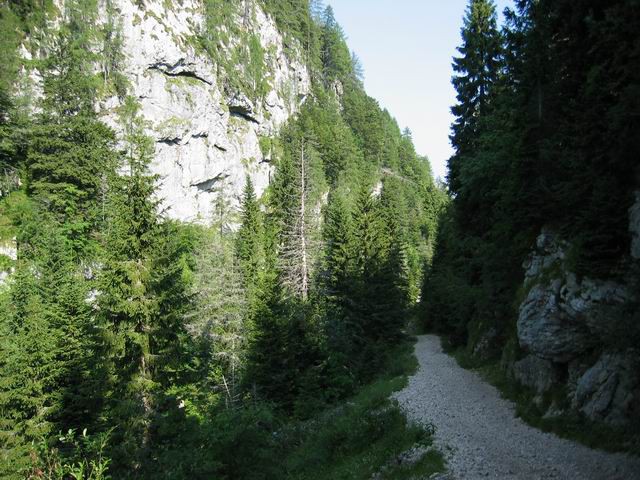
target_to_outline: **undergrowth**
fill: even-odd
[[[395,460],[402,453],[417,445],[428,446],[432,443],[431,433],[421,427],[409,424],[395,401],[388,398],[392,393],[403,388],[407,382],[407,376],[417,370],[417,362],[412,353],[413,343],[406,342],[397,351],[384,373],[374,382],[366,386],[352,398],[306,422],[290,426],[282,431],[283,477],[291,480],[368,479],[379,471],[382,479],[399,479],[420,478],[444,470],[444,463],[441,455],[435,451],[431,451],[415,464],[407,467],[399,466]]]

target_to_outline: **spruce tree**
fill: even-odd
[[[53,51],[45,60],[42,111],[29,134],[26,158],[27,175],[26,182],[27,192],[37,200],[66,229],[66,235],[79,256],[86,256],[89,246],[89,236],[96,231],[104,216],[104,203],[107,177],[115,167],[115,136],[111,129],[98,120],[93,108],[96,88],[95,79],[92,71],[94,58],[88,49],[91,45],[87,28],[79,17],[85,7],[80,8],[63,26],[55,39]]]
[[[254,303],[257,288],[259,288],[264,272],[264,240],[262,216],[251,180],[247,175],[241,203],[241,222],[236,241],[236,252],[242,272],[243,283],[248,291],[250,305]]]
[[[91,307],[88,303],[89,284],[82,276],[74,260],[74,255],[61,227],[43,215],[38,219],[39,236],[30,239],[30,243],[19,259],[10,292],[13,306],[4,326],[7,336],[2,348],[5,360],[0,367],[0,376],[3,380],[0,389],[0,416],[8,423],[2,427],[12,429],[17,436],[3,435],[2,443],[12,441],[16,450],[16,460],[28,453],[31,442],[50,441],[51,435],[74,428],[92,427],[101,391],[95,388],[100,382],[95,380],[100,368],[93,370],[95,359],[92,354],[95,336]]]
[[[37,280],[31,269],[31,263],[20,262],[14,275],[12,290],[12,298],[13,306],[7,330],[8,336],[3,338],[0,344],[2,355],[0,363],[0,460],[0,472],[4,475],[16,475],[25,470],[29,465],[30,444],[55,432],[48,413],[59,406],[55,395],[60,366],[56,358],[56,347],[59,341],[59,336],[46,314],[47,310],[42,301]]]
[[[327,302],[328,333],[335,348],[342,343],[342,350],[348,350],[353,330],[352,320],[349,315],[350,302],[353,292],[353,257],[354,251],[352,226],[350,214],[342,197],[335,193],[331,193],[325,211],[325,220],[322,233],[324,242],[324,269],[322,279],[322,283]]]
[[[304,301],[308,299],[310,288],[312,261],[312,228],[310,224],[309,212],[312,207],[310,203],[310,149],[308,140],[301,135],[292,142],[291,151],[280,161],[274,186],[274,205],[278,221],[279,233],[278,266],[281,282],[290,294]]]
[[[346,44],[344,32],[336,20],[331,6],[327,6],[323,14],[321,40],[322,40],[321,51],[321,55],[324,79],[327,84],[337,79],[343,82],[353,78],[353,67],[350,52]]]
[[[450,109],[456,118],[452,127],[452,133],[450,138],[456,154],[449,160],[449,185],[453,192],[459,192],[461,187],[462,164],[466,155],[472,154],[478,138],[480,126],[479,119],[487,113],[494,93],[492,89],[498,78],[500,65],[501,39],[497,26],[497,15],[493,0],[470,0],[465,16],[462,31],[462,45],[457,49],[462,56],[454,58],[453,69],[456,74],[452,81],[457,93],[457,104]]]
[[[113,363],[111,367],[113,380],[108,408],[112,421],[121,427],[116,433],[118,448],[114,453],[118,462],[140,460],[150,440],[150,427],[155,408],[154,393],[156,386],[152,373],[155,352],[152,351],[152,333],[157,327],[158,301],[152,289],[152,262],[155,243],[160,233],[157,211],[158,202],[154,198],[156,178],[147,171],[154,149],[152,141],[145,133],[143,120],[138,116],[138,105],[129,96],[122,108],[121,119],[125,147],[123,176],[113,177],[109,201],[105,250],[106,256],[99,284],[99,306],[104,327],[109,333],[108,354]]]

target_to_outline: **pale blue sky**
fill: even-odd
[[[418,153],[429,157],[435,176],[445,177],[446,171],[446,161],[452,152],[448,138],[451,121],[450,107],[455,101],[455,93],[450,82],[452,74],[451,63],[457,47],[461,43],[460,30],[467,0],[325,0],[334,8],[335,16],[347,35],[349,47],[360,57],[365,71],[365,86],[368,93],[379,101],[395,117],[402,128],[409,127],[413,133],[413,137]],[[512,0],[497,0],[496,4],[500,13],[508,6],[512,6]]]

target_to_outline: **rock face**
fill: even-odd
[[[564,382],[572,407],[592,419],[614,424],[623,424],[639,412],[640,395],[639,352],[634,350],[617,351],[609,339],[616,330],[620,307],[634,298],[633,290],[622,283],[578,277],[567,269],[565,261],[568,244],[549,231],[543,231],[537,240],[535,249],[525,263],[525,288],[529,290],[519,309],[517,332],[520,348],[528,354],[513,365],[513,376],[522,384],[532,388],[539,395]]]
[[[631,236],[631,255],[635,260],[640,259],[640,190],[635,192],[635,202],[629,212],[629,229]]]
[[[124,60],[121,69],[129,84],[128,94],[133,95],[141,105],[141,113],[148,125],[148,133],[156,141],[155,156],[151,166],[152,172],[160,176],[159,195],[162,210],[171,218],[202,223],[210,222],[214,198],[220,191],[232,205],[237,205],[247,174],[251,177],[259,196],[269,183],[272,168],[268,152],[261,151],[261,137],[274,137],[281,127],[300,107],[310,93],[310,78],[301,48],[288,37],[285,41],[274,20],[264,12],[256,2],[248,0],[238,2],[237,25],[243,36],[232,36],[232,45],[240,44],[248,38],[258,39],[263,55],[262,74],[269,87],[257,98],[251,98],[224,80],[224,68],[235,69],[229,75],[242,75],[247,67],[241,64],[228,66],[233,53],[221,51],[220,65],[215,63],[199,42],[205,23],[204,1],[200,0],[185,0],[170,2],[163,0],[111,0],[116,19],[121,20]],[[97,107],[104,121],[119,132],[117,109],[122,102],[117,96],[100,99]],[[99,1],[99,24],[108,22],[106,6]],[[32,70],[30,74],[33,91],[39,91],[40,75]],[[64,13],[64,1],[56,0],[57,8]]]
[[[0,258],[5,257],[10,260],[14,262],[17,260],[17,250],[15,238],[7,242],[0,242]],[[0,268],[0,288],[4,285],[14,269],[14,267],[10,267],[5,270]]]
[[[615,425],[621,425],[625,423],[628,416],[640,413],[640,376],[638,356],[638,352],[630,351],[618,353],[604,353],[598,360],[578,381],[574,399],[574,406],[590,418],[602,420]]]
[[[513,371],[516,379],[522,384],[531,388],[539,394],[543,393],[549,390],[558,379],[556,370],[552,362],[529,354],[527,357],[515,363]]]
[[[227,91],[217,75],[217,67],[205,53],[195,47],[192,40],[200,31],[204,20],[201,0],[189,0],[169,3],[161,0],[147,0],[141,8],[130,0],[117,0],[115,4],[122,14],[124,41],[123,51],[127,54],[125,73],[142,108],[142,114],[150,123],[149,133],[156,139],[156,153],[151,169],[162,178],[159,194],[163,201],[162,206],[170,217],[185,221],[207,222],[210,218],[216,190],[221,191],[233,203],[237,203],[247,174],[251,177],[259,196],[269,183],[271,168],[261,151],[260,138],[276,135],[279,128],[300,106],[310,91],[309,73],[300,59],[303,55],[285,54],[284,41],[272,19],[251,1],[252,15],[243,21],[242,27],[246,34],[257,36],[265,53],[265,75],[269,77],[270,90],[261,101],[253,101],[239,91]],[[103,107],[112,107],[116,99],[110,99]],[[112,124],[117,129],[116,117],[111,115]]]

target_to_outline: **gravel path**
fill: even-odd
[[[432,335],[420,336],[415,349],[420,365],[419,371],[409,379],[408,387],[394,395],[411,420],[421,423],[435,425],[435,443],[448,459],[450,472],[455,480],[494,479],[514,479],[627,480],[640,479],[640,459],[620,454],[613,454],[591,449],[530,427],[514,415],[514,408],[511,402],[502,399],[496,389],[482,380],[477,374],[459,367],[453,358],[442,352],[439,338]]]

